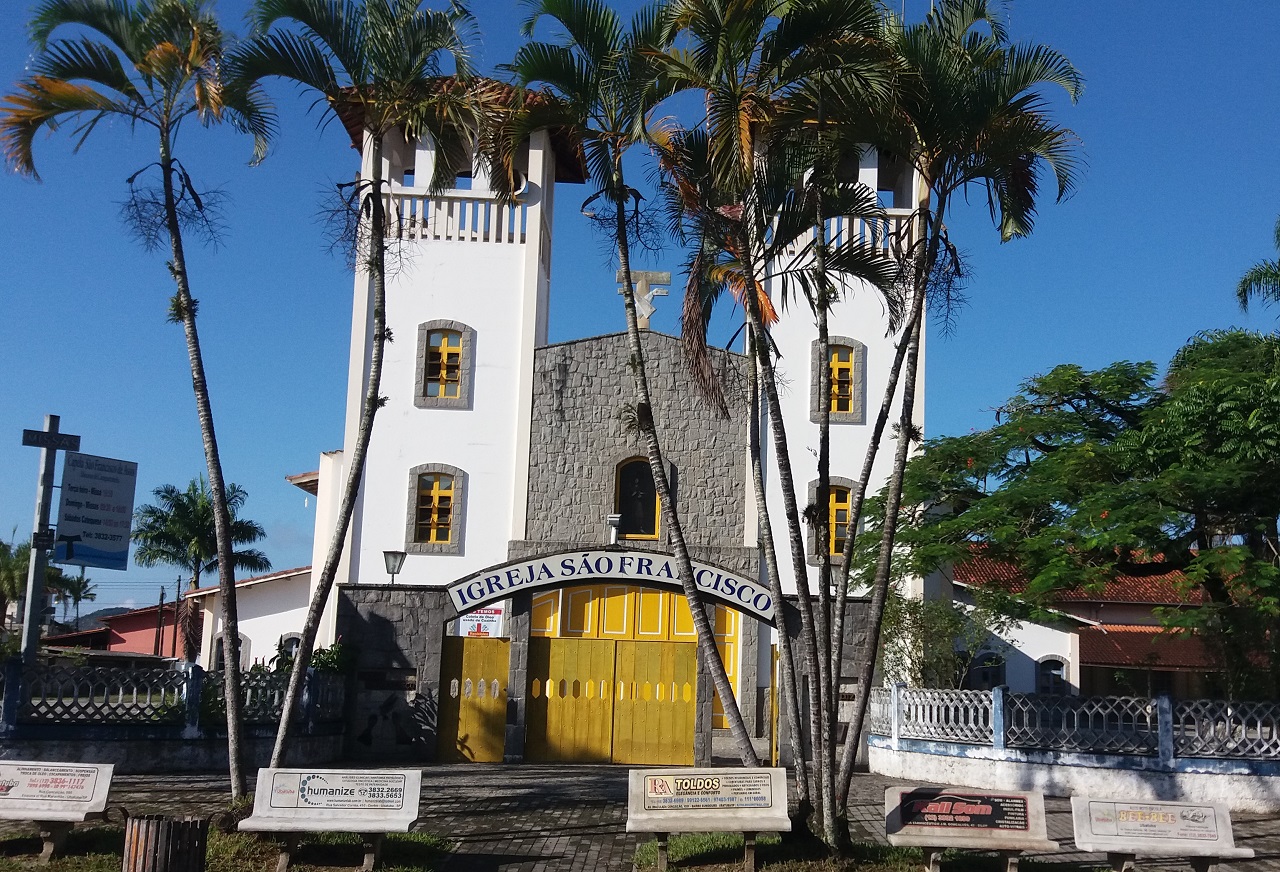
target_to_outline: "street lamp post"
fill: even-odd
[[[394,584],[396,575],[400,572],[406,557],[406,552],[402,551],[387,550],[383,552],[385,565],[387,571],[391,577],[391,584]]]

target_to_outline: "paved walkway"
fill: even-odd
[[[629,871],[637,840],[625,833],[627,767],[599,765],[522,765],[478,764],[434,767],[424,770],[420,828],[453,839],[457,849],[444,866],[444,872],[593,872],[597,870]],[[147,776],[119,776],[114,779],[109,806],[125,806],[131,813],[210,814],[224,809],[230,796],[226,777],[176,774]],[[1229,864],[1232,872],[1280,872],[1280,816],[1239,815],[1236,822],[1236,844],[1256,850],[1256,860]],[[884,844],[883,799],[885,788],[896,782],[879,776],[862,775],[855,778],[850,817],[855,839]],[[1088,864],[1105,863],[1105,857],[1073,851],[1069,800],[1047,798],[1048,836],[1063,844],[1061,853],[1032,856],[1035,860]],[[1190,868],[1175,861],[1139,861],[1140,869],[1172,871]],[[6,821],[0,828],[0,836],[16,834],[25,828]]]

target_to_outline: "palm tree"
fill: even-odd
[[[182,123],[193,117],[205,125],[225,120],[254,135],[254,160],[262,158],[274,122],[263,110],[257,91],[228,84],[220,75],[226,39],[206,0],[46,0],[37,7],[30,29],[38,51],[30,65],[31,73],[0,108],[0,134],[8,163],[19,172],[36,177],[32,140],[41,128],[56,129],[65,121],[77,121],[78,145],[103,121],[118,117],[132,130],[149,129],[158,136],[158,161],[130,177],[130,188],[144,171],[159,170],[160,194],[132,190],[132,202],[145,238],[168,238],[170,253],[169,268],[177,289],[169,304],[171,320],[183,325],[203,443],[217,535],[227,659],[234,666],[226,671],[228,734],[233,796],[243,795],[244,781],[238,758],[241,741],[237,633],[229,510],[196,322],[197,301],[192,296],[183,243],[183,224],[203,211],[203,204],[174,149]],[[51,40],[54,32],[69,27],[80,27],[89,34]]]
[[[890,575],[906,460],[919,431],[913,416],[917,386],[919,351],[925,301],[935,277],[952,253],[944,223],[952,197],[971,184],[982,185],[1003,241],[1025,236],[1032,232],[1042,173],[1047,167],[1056,183],[1059,202],[1073,191],[1078,169],[1074,133],[1053,123],[1041,86],[1059,85],[1074,102],[1082,92],[1082,78],[1068,60],[1050,47],[1036,44],[1011,44],[1002,22],[983,0],[941,0],[922,22],[911,26],[892,18],[888,34],[902,68],[898,97],[879,144],[889,152],[909,156],[920,179],[919,198],[909,252],[912,285],[905,326],[858,490],[853,496],[841,578],[848,578],[853,543],[872,462],[900,378],[904,384],[894,463],[886,491],[881,543],[872,584],[872,597],[857,701],[848,736],[859,736],[865,717]],[[851,739],[844,748],[838,782],[838,802],[844,807],[858,743]]]
[[[83,565],[81,566],[79,576],[72,576],[63,574],[54,592],[56,601],[62,606],[65,624],[69,612],[73,607],[75,611],[75,629],[80,631],[80,604],[84,601],[95,601],[97,592],[94,585],[90,579],[86,578]]]
[[[648,6],[636,14],[628,28],[616,12],[599,0],[542,0],[536,3],[522,30],[529,37],[543,18],[553,20],[566,35],[563,43],[532,41],[520,47],[510,67],[520,85],[542,84],[560,99],[557,104],[549,104],[544,123],[559,123],[575,132],[583,143],[587,167],[598,189],[594,196],[611,207],[611,232],[619,260],[630,357],[628,364],[634,383],[634,421],[644,444],[669,541],[677,559],[682,588],[690,607],[700,650],[744,766],[760,765],[715,641],[702,596],[697,587],[680,517],[672,500],[667,468],[654,419],[631,274],[628,206],[639,201],[639,194],[625,182],[624,157],[629,147],[645,138],[646,115],[663,95],[644,54],[665,45],[669,31],[666,17],[657,6]]]
[[[203,576],[217,569],[219,564],[215,520],[211,490],[202,476],[190,482],[184,491],[173,485],[164,485],[153,490],[156,504],[146,504],[136,509],[132,537],[136,546],[134,558],[143,567],[166,565],[178,567],[188,574],[188,591],[197,589]],[[237,517],[247,498],[247,492],[232,482],[227,487],[227,505],[231,520],[230,531],[233,547],[251,545],[266,537],[265,529],[257,522]],[[255,573],[268,572],[272,563],[261,550],[239,547],[232,555],[234,569]],[[194,661],[198,655],[199,643],[194,631],[194,615],[187,600],[181,615],[184,659]]]
[[[1280,261],[1275,260],[1257,262],[1242,277],[1237,288],[1238,301],[1242,310],[1247,311],[1250,297],[1259,297],[1268,302],[1280,301]],[[1280,251],[1280,220],[1277,220],[1274,232],[1274,245]]]
[[[7,542],[0,541],[0,629],[8,629],[4,625],[7,620],[8,605],[24,596],[29,567],[30,553],[30,542],[19,543],[15,541]]]
[[[471,74],[464,35],[473,18],[462,3],[454,2],[447,13],[421,9],[421,0],[259,0],[249,13],[258,36],[236,52],[232,66],[237,80],[253,83],[278,76],[320,93],[326,107],[358,134],[352,144],[369,155],[371,176],[357,183],[352,200],[367,219],[360,230],[365,247],[361,270],[368,278],[372,292],[370,350],[358,431],[350,458],[335,530],[310,603],[284,703],[284,709],[272,755],[271,766],[282,766],[287,748],[293,711],[297,709],[323,611],[334,582],[362,479],[376,411],[381,405],[380,383],[387,335],[385,209],[382,170],[385,136],[397,128],[410,137],[431,136],[439,148],[432,187],[442,187],[463,160],[470,161],[476,121],[463,81]],[[452,61],[456,77],[442,78],[445,59]],[[282,22],[292,22],[297,30],[278,28]]]
[[[830,797],[834,782],[834,724],[838,662],[830,655],[829,590],[821,589],[816,613],[808,581],[806,552],[768,331],[772,306],[763,288],[771,264],[760,259],[773,232],[769,217],[758,209],[769,199],[758,187],[764,177],[757,171],[763,154],[783,147],[782,140],[818,120],[805,97],[815,79],[838,75],[848,89],[871,101],[886,96],[890,68],[879,40],[880,20],[876,5],[868,0],[802,0],[786,4],[765,0],[719,3],[703,0],[673,0],[671,14],[691,44],[687,49],[673,50],[656,62],[678,89],[696,89],[705,95],[709,185],[720,193],[722,215],[745,217],[732,251],[740,263],[743,304],[749,326],[748,342],[764,393],[776,455],[800,615],[802,657],[811,682],[810,725],[814,743],[813,765],[821,781],[821,797]],[[804,289],[816,316],[823,317],[833,291],[821,269]],[[832,844],[837,838],[832,802],[821,803],[824,837]],[[814,246],[805,252],[823,268],[827,243],[820,228]],[[779,641],[785,664],[790,641],[785,637],[781,595],[775,595],[779,610]],[[810,208],[811,226],[824,227],[820,195]],[[763,526],[771,527],[762,492],[757,494]],[[812,795],[797,768],[797,784],[802,800]],[[820,192],[810,178],[810,193]],[[776,579],[776,565],[768,568]]]

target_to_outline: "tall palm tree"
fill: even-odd
[[[7,615],[9,603],[19,600],[24,594],[30,556],[30,542],[19,543],[15,541],[7,542],[0,541],[0,630],[7,629]]]
[[[232,65],[236,80],[253,83],[272,77],[290,80],[321,95],[324,106],[363,138],[352,143],[370,158],[371,176],[358,182],[352,198],[364,216],[357,245],[364,243],[360,271],[370,282],[372,300],[367,375],[355,444],[346,462],[348,470],[335,529],[308,610],[292,672],[270,765],[281,766],[286,755],[291,726],[323,612],[335,579],[362,480],[375,414],[381,403],[380,387],[386,337],[386,205],[382,169],[385,137],[397,128],[414,138],[431,136],[439,149],[432,188],[442,187],[464,161],[470,163],[477,120],[464,82],[471,72],[465,38],[473,19],[464,5],[456,0],[446,12],[423,9],[420,0],[257,0],[249,14],[258,35],[236,52]],[[443,79],[446,60],[453,65],[455,76]]]
[[[103,121],[119,118],[132,130],[147,129],[157,135],[158,161],[130,177],[131,186],[144,171],[159,171],[158,213],[148,207],[153,196],[134,191],[133,203],[141,208],[143,226],[164,228],[154,236],[169,239],[170,267],[176,290],[169,305],[171,319],[183,325],[205,455],[219,545],[220,571],[228,663],[239,664],[229,516],[221,464],[196,322],[197,302],[192,296],[183,243],[183,221],[204,208],[188,173],[175,154],[175,143],[184,122],[193,118],[206,125],[226,120],[254,137],[254,160],[262,158],[273,124],[255,89],[232,86],[220,76],[226,39],[206,0],[45,0],[36,9],[30,28],[37,50],[28,75],[0,108],[0,136],[8,163],[19,172],[36,177],[32,140],[39,130],[74,120],[79,144]],[[228,735],[233,795],[241,796],[245,787],[238,759],[241,741],[238,665],[226,671]],[[53,34],[71,26],[83,29],[78,35],[52,39]]]
[[[171,565],[188,573],[188,592],[199,587],[203,576],[217,569],[219,564],[214,507],[210,488],[204,478],[191,480],[184,491],[173,485],[164,485],[152,491],[156,502],[139,507],[135,513],[132,539],[136,546],[134,559],[141,566]],[[232,556],[234,569],[256,573],[271,571],[271,562],[261,550],[250,548],[239,548],[259,541],[266,536],[264,528],[256,522],[238,517],[248,494],[233,482],[226,488],[232,545],[237,547]],[[181,617],[184,659],[194,661],[198,655],[199,642],[195,635],[193,613],[190,601],[185,599]]]
[[[705,96],[710,183],[725,198],[721,211],[731,217],[741,209],[746,216],[761,203],[758,167],[762,154],[781,147],[781,140],[798,126],[815,122],[802,97],[815,78],[838,75],[851,91],[860,91],[870,100],[888,95],[889,67],[879,39],[880,19],[877,6],[869,0],[799,0],[789,3],[761,0],[724,3],[711,0],[672,0],[672,16],[688,41],[688,48],[674,49],[655,61],[677,89],[695,89]],[[809,585],[801,515],[797,501],[768,328],[772,306],[763,288],[770,265],[760,260],[761,244],[750,235],[770,236],[767,217],[758,229],[748,220],[734,255],[742,261],[744,289],[741,299],[749,326],[748,343],[759,371],[777,463],[800,616],[803,670],[810,678],[810,717],[814,768],[820,779],[820,797],[830,797],[834,783],[834,729],[835,697],[830,690],[838,681],[838,665],[830,655],[829,590],[819,590],[819,609],[815,611]],[[825,308],[832,290],[819,272],[807,298]],[[824,838],[833,843],[837,837],[831,801],[820,804]],[[808,256],[822,258],[826,242],[820,232]],[[765,522],[769,519],[762,495],[757,495]],[[815,223],[822,224],[820,211],[812,212]],[[780,650],[789,645],[780,632]],[[809,790],[798,781],[802,799]]]
[[[80,619],[80,604],[84,601],[95,601],[97,597],[96,587],[90,579],[86,578],[84,567],[81,566],[79,576],[62,575],[60,582],[55,591],[55,598],[58,604],[62,606],[65,624],[70,610],[74,607],[75,613],[75,627],[77,631],[81,629],[79,625]]]
[[[1280,302],[1280,259],[1256,262],[1242,277],[1237,288],[1238,301],[1242,310],[1247,311],[1250,298],[1259,297],[1268,302]],[[1274,232],[1274,245],[1280,251],[1280,220],[1277,220]]]
[[[1042,86],[1060,86],[1074,103],[1084,87],[1079,73],[1067,59],[1052,48],[1037,44],[1011,44],[1002,22],[984,0],[941,0],[922,22],[913,25],[891,18],[888,34],[902,69],[898,98],[882,132],[881,147],[910,158],[919,177],[919,197],[908,253],[912,287],[906,322],[876,426],[882,432],[900,378],[903,386],[894,463],[887,487],[880,548],[875,571],[857,703],[840,766],[837,800],[844,806],[867,705],[889,581],[906,461],[920,427],[913,417],[917,389],[920,341],[926,298],[938,269],[952,254],[944,223],[952,198],[970,185],[982,186],[1003,241],[1031,234],[1044,170],[1053,177],[1059,202],[1072,192],[1078,172],[1075,135],[1052,120]],[[848,539],[853,540],[878,439],[872,441],[860,485],[851,502]],[[846,542],[842,577],[848,578],[853,542]]]
[[[510,67],[520,85],[542,84],[560,99],[546,114],[561,110],[556,121],[575,131],[583,143],[587,167],[598,191],[593,196],[611,207],[611,232],[618,256],[628,337],[629,367],[633,378],[635,422],[644,444],[668,538],[676,557],[683,592],[688,601],[700,649],[744,765],[759,765],[708,619],[705,604],[696,584],[681,521],[672,499],[666,464],[653,412],[631,273],[628,207],[639,202],[639,193],[625,182],[624,157],[629,147],[645,139],[646,115],[664,94],[646,59],[646,52],[665,47],[669,31],[666,16],[657,6],[647,6],[635,15],[629,26],[601,0],[539,0],[523,27],[524,35],[532,36],[540,20],[551,19],[565,35],[562,43],[531,41],[520,47]]]

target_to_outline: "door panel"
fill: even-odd
[[[616,664],[617,688],[613,714],[613,763],[692,765],[696,690],[696,645],[621,641],[617,643]]]
[[[507,693],[509,669],[509,640],[445,636],[442,647],[441,690],[438,717],[438,755],[440,760],[452,762],[501,762],[504,751]]]
[[[611,640],[531,638],[529,644],[529,674],[530,686],[526,719],[526,758],[531,761],[609,762],[612,738],[615,642]]]

